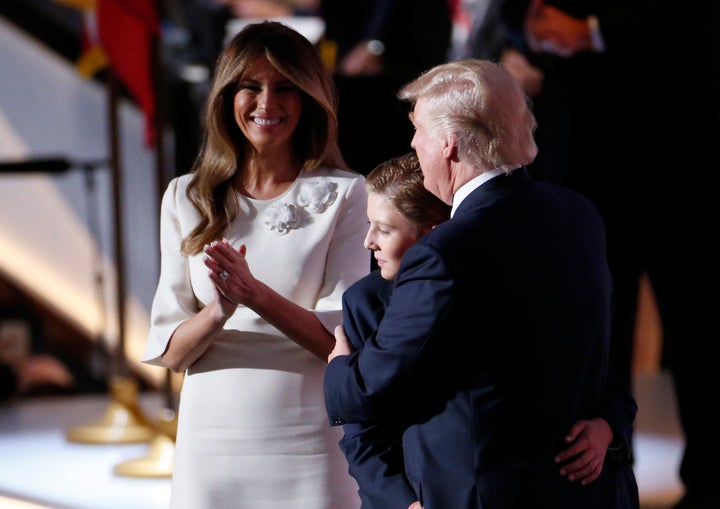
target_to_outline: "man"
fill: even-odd
[[[453,207],[451,219],[428,233],[404,254],[388,308],[375,337],[355,354],[338,347],[331,353],[325,379],[326,406],[332,424],[383,420],[407,428],[403,437],[406,475],[424,509],[638,508],[637,486],[627,454],[617,454],[630,439],[631,425],[615,436],[613,444],[597,480],[588,484],[569,483],[559,474],[554,458],[574,420],[622,412],[630,424],[637,409],[634,401],[625,408],[617,408],[601,396],[608,387],[608,357],[612,287],[606,259],[603,220],[589,200],[572,191],[531,180],[524,167],[536,157],[535,120],[519,83],[503,68],[489,61],[464,60],[436,66],[402,88],[399,97],[412,103],[415,134],[411,143],[418,155],[427,189]]]

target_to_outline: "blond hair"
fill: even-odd
[[[532,162],[538,150],[534,140],[534,132],[537,126],[530,102],[518,81],[502,66],[488,60],[464,59],[435,66],[401,88],[398,95],[401,100],[409,101],[414,105],[421,97],[428,106],[430,127],[435,133],[444,135],[453,134],[457,140],[459,156],[477,168],[510,170]]]

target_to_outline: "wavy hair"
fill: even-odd
[[[420,98],[427,101],[430,127],[437,135],[454,135],[457,140],[459,156],[477,168],[510,170],[533,162],[538,150],[533,136],[537,125],[529,100],[518,81],[502,66],[488,60],[466,59],[442,64],[432,68],[401,88],[397,97],[413,104]]]
[[[299,89],[302,95],[302,111],[300,120],[293,135],[294,151],[304,170],[312,170],[320,166],[348,169],[338,146],[337,95],[332,79],[315,46],[301,34],[280,22],[265,21],[249,24],[229,41],[219,56],[207,101],[205,119],[205,132],[202,147],[192,169],[193,176],[187,188],[187,196],[202,216],[199,224],[183,239],[182,250],[184,254],[198,254],[204,245],[221,237],[224,230],[241,212],[233,186],[234,176],[243,170],[240,165],[251,148],[250,144],[236,123],[234,116],[234,98],[238,89],[238,83],[243,80],[258,57],[264,57],[283,75]]]

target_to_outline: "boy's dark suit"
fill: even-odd
[[[344,435],[340,442],[340,446],[348,461],[350,474],[358,481],[362,509],[404,509],[417,499],[405,476],[401,439],[403,429],[388,421],[369,423],[348,423],[344,425]],[[354,348],[359,351],[367,341],[373,341],[379,325],[389,301],[394,282],[383,279],[380,274],[380,269],[376,269],[349,288],[343,293],[343,325],[346,336]]]
[[[607,365],[611,287],[605,254],[604,231],[601,218],[588,200],[570,191],[531,181],[523,169],[496,177],[471,193],[461,204],[453,218],[426,235],[404,255],[387,312],[374,339],[353,355],[336,358],[328,366],[325,381],[327,411],[332,424],[377,420],[408,427],[403,438],[406,472],[424,509],[524,509],[528,507],[562,509],[608,509],[638,507],[637,487],[629,461],[606,461],[601,478],[585,487],[560,477],[552,457],[566,446],[562,440],[574,421],[594,416],[605,404],[602,395],[608,384]],[[636,408],[633,401],[625,410],[631,423]]]

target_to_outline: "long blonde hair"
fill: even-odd
[[[235,174],[243,170],[240,166],[251,146],[235,122],[233,107],[238,84],[244,78],[252,62],[259,57],[265,57],[273,66],[299,89],[303,97],[302,115],[293,136],[294,151],[304,170],[311,170],[320,166],[348,169],[338,147],[337,96],[333,81],[317,50],[309,40],[291,28],[279,22],[265,21],[248,25],[228,42],[219,57],[207,103],[205,134],[202,147],[193,167],[193,177],[187,188],[187,196],[200,213],[202,221],[183,239],[182,252],[187,255],[200,253],[204,245],[221,237],[225,228],[241,213],[233,186]]]

